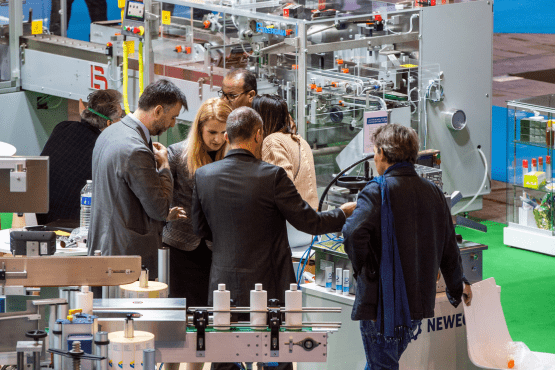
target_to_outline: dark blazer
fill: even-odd
[[[210,279],[210,291],[217,290],[217,283],[225,283],[237,305],[248,306],[250,290],[254,289],[255,283],[262,283],[264,289],[268,291],[268,298],[277,298],[284,303],[284,293],[295,280],[286,228],[286,220],[299,230],[307,233],[316,234],[339,231],[345,221],[345,215],[341,209],[319,213],[304,202],[283,168],[256,159],[248,150],[235,149],[229,151],[224,159],[204,166],[196,171],[192,211],[194,232],[200,236],[213,241],[213,252]],[[212,294],[209,293],[209,304],[212,304]]]
[[[128,116],[105,129],[97,140],[93,153],[93,184],[91,220],[87,242],[90,256],[96,249],[102,250],[102,255],[141,255],[143,264],[148,268],[152,279],[157,277],[157,251],[162,245],[162,235],[163,223],[168,216],[173,189],[173,179],[169,169],[157,170],[154,154],[149,147],[144,133],[139,124]]]
[[[460,303],[463,289],[463,277],[462,262],[455,236],[455,231],[445,197],[439,188],[429,181],[418,176],[413,167],[396,168],[386,175],[395,223],[395,233],[397,240],[412,320],[434,317],[437,273],[440,267],[445,280],[450,301],[455,307]],[[357,279],[356,297],[352,313],[352,320],[375,320],[378,296],[379,268],[381,253],[381,193],[377,183],[369,183],[358,196],[357,207],[344,226],[345,249],[352,263]]]
[[[49,198],[49,212],[45,214],[37,214],[37,222],[43,225],[61,219],[80,220],[80,193],[87,180],[92,179],[92,154],[95,143],[101,132],[99,129],[82,120],[78,122],[74,121],[64,121],[57,124],[44,147],[41,156],[49,156],[49,187],[50,191]]]

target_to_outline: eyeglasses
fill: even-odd
[[[223,99],[225,99],[229,102],[231,103],[233,102],[243,94],[248,93],[245,91],[239,94],[226,94],[223,90],[219,90],[218,92],[218,96]]]

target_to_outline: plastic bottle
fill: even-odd
[[[538,158],[538,171],[545,172],[544,170],[543,163],[543,158],[544,157],[540,156]]]
[[[92,198],[92,180],[87,180],[87,183],[81,192],[80,202],[81,206],[80,219],[80,227],[88,230],[90,223],[91,208],[92,202],[91,204]]]

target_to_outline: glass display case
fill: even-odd
[[[555,182],[553,178],[553,168],[552,164],[554,148],[555,118],[555,95],[541,96],[511,101],[507,103],[508,110],[507,123],[507,181],[511,186],[507,193],[507,220],[508,226],[504,231],[504,245],[525,249],[555,256]]]

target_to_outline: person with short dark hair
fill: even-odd
[[[264,133],[261,116],[249,107],[241,107],[234,110],[228,117],[225,136],[230,145],[230,150],[222,160],[206,165],[196,170],[192,209],[193,229],[198,236],[213,241],[212,264],[210,274],[210,291],[217,290],[218,283],[224,283],[238,306],[249,306],[249,293],[257,283],[262,283],[270,298],[277,298],[284,303],[284,293],[295,280],[290,250],[287,239],[286,220],[301,231],[313,234],[339,231],[354,207],[354,203],[347,203],[336,209],[326,212],[317,212],[303,200],[283,168],[261,161],[261,150]],[[211,369],[239,369],[235,364],[213,364]],[[291,363],[279,365],[276,369],[292,369]],[[209,295],[209,306],[213,296]]]
[[[122,94],[115,90],[96,90],[88,95],[88,107],[81,112],[81,121],[64,121],[57,124],[41,152],[41,156],[49,156],[49,212],[44,214],[37,214],[37,222],[43,225],[59,220],[69,220],[78,221],[80,217],[80,193],[86,182],[92,178],[92,154],[95,143],[102,131],[113,123],[121,119],[122,111],[121,107],[122,99]]]
[[[417,132],[412,129],[394,123],[377,128],[373,136],[376,169],[380,176],[368,183],[358,196],[356,209],[343,228],[345,250],[351,260],[356,281],[356,295],[352,313],[352,320],[360,320],[360,327],[367,360],[367,369],[375,370],[388,369],[399,369],[399,359],[412,339],[415,331],[423,319],[433,317],[436,297],[436,280],[440,268],[447,287],[446,291],[451,304],[457,308],[463,295],[466,304],[470,305],[472,294],[470,286],[463,275],[462,262],[449,209],[443,193],[435,184],[419,176],[414,169],[419,147]]]
[[[102,255],[141,255],[143,264],[148,268],[152,279],[157,278],[157,249],[162,246],[162,234],[163,224],[169,213],[173,190],[173,180],[168,161],[166,148],[161,143],[152,143],[151,136],[159,135],[175,125],[176,119],[182,108],[187,109],[186,98],[179,88],[169,81],[162,79],[147,86],[139,99],[138,108],[135,112],[126,116],[118,123],[110,126],[98,137],[93,153],[93,184],[91,218],[87,243],[89,255],[93,255],[95,250],[101,250]]]
[[[230,104],[233,109],[244,106],[251,107],[254,98],[257,94],[257,83],[255,74],[245,69],[233,69],[225,75],[223,82],[222,88],[219,92],[219,96]]]

